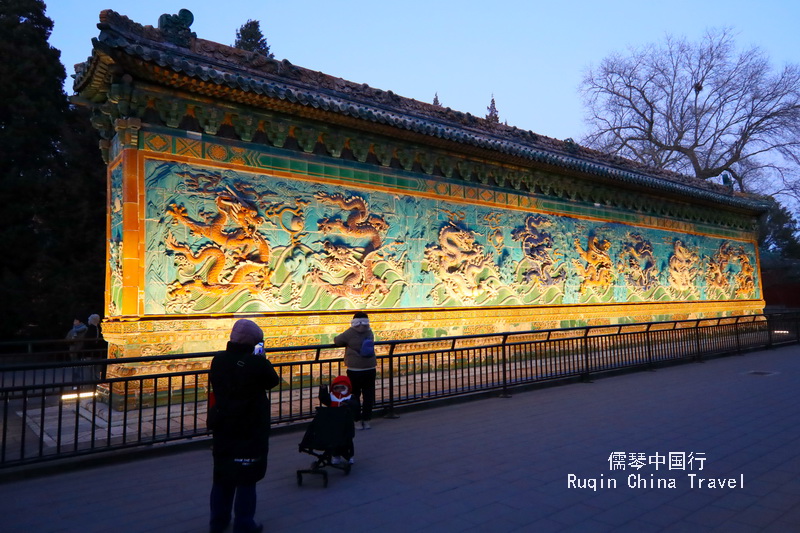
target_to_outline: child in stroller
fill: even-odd
[[[297,483],[302,486],[302,474],[317,474],[323,476],[323,485],[327,487],[327,473],[324,468],[328,466],[342,470],[348,475],[354,460],[353,439],[355,435],[354,415],[359,411],[358,399],[351,397],[352,386],[347,376],[338,376],[331,384],[330,390],[327,386],[321,386],[318,397],[323,406],[317,407],[315,416],[305,433],[299,447],[300,452],[307,453],[316,457],[309,470],[297,470]]]

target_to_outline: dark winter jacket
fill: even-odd
[[[281,380],[266,357],[253,355],[253,346],[229,342],[225,351],[218,354],[212,360],[209,377],[215,398],[213,432],[214,480],[244,483],[259,481],[265,475],[271,412],[268,391],[279,384]]]
[[[98,341],[101,337],[100,329],[98,325],[89,324],[87,327],[87,331],[85,337],[84,337],[89,343]]]
[[[70,341],[69,350],[71,352],[77,352],[83,350],[84,346],[83,340],[87,332],[87,327],[84,323],[79,323],[73,327],[67,334],[66,339]]]

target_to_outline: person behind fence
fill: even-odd
[[[85,347],[88,353],[89,358],[95,360],[102,360],[107,358],[107,352],[105,343],[102,337],[101,322],[101,317],[97,314],[92,314],[88,317],[87,324],[87,331],[84,338],[85,342]],[[106,364],[99,364],[94,366],[94,373],[97,378],[104,380],[106,375]]]
[[[209,377],[215,400],[214,407],[209,409],[207,423],[213,438],[213,482],[210,498],[210,531],[214,533],[226,530],[234,513],[233,533],[263,532],[263,525],[255,523],[256,495],[256,483],[266,475],[271,412],[269,390],[278,385],[281,379],[263,353],[256,355],[253,350],[263,341],[263,332],[256,323],[246,319],[240,319],[234,324],[226,350],[215,355],[211,364]]]
[[[84,343],[83,339],[85,338],[88,328],[80,318],[74,318],[72,327],[68,332],[65,339],[69,341],[70,360],[78,360],[78,356],[83,349]]]
[[[350,409],[353,414],[353,420],[360,413],[360,405],[358,399],[353,396],[352,391],[352,386],[350,380],[347,376],[337,376],[331,383],[330,388],[325,385],[320,386],[318,398],[323,405],[327,407],[341,407]],[[335,465],[341,463],[342,457],[352,465],[354,462],[354,448],[351,441],[349,446],[334,451],[331,463]]]
[[[88,341],[97,344],[102,337],[100,325],[101,320],[99,314],[92,314],[88,317],[87,324],[87,329],[85,337]]]
[[[88,328],[79,318],[74,318],[73,322],[73,326],[68,332],[65,338],[68,342],[69,360],[73,362],[80,361],[83,357],[84,341]],[[73,366],[71,370],[72,378],[72,382],[75,383],[83,380],[87,376],[84,376],[84,367],[80,366]],[[77,388],[73,385],[73,390]]]
[[[376,358],[374,348],[374,334],[370,327],[369,319],[367,314],[359,311],[355,313],[351,321],[351,327],[333,339],[335,346],[345,346],[344,362],[347,369],[347,377],[351,380],[353,397],[360,401],[361,408],[355,419],[358,427],[360,421],[361,429],[371,429],[370,421],[375,400]]]

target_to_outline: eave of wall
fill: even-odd
[[[688,204],[724,210],[753,218],[767,209],[768,204],[752,197],[728,193],[719,186],[674,175],[675,180],[644,171],[635,163],[603,155],[572,143],[558,141],[506,126],[480,127],[482,119],[443,109],[442,115],[463,119],[467,124],[430,116],[438,111],[436,107],[370,88],[362,89],[349,82],[296,67],[288,63],[256,58],[261,70],[240,64],[243,51],[194,38],[189,49],[159,40],[159,30],[130,23],[114,24],[127,18],[105,11],[100,38],[95,40],[93,56],[76,75],[75,89],[81,99],[99,108],[115,100],[114,85],[121,77],[130,76],[129,81],[149,83],[198,97],[264,111],[274,112],[439,149],[474,158],[556,173],[581,180],[619,187]],[[340,82],[343,92],[311,85],[295,78],[302,76],[330,83]],[[381,101],[365,99],[358,91],[371,94]]]

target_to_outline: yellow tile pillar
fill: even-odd
[[[121,257],[123,280],[121,318],[139,318],[143,310],[140,295],[143,291],[144,243],[144,223],[145,195],[140,153],[138,149],[138,132],[142,124],[136,119],[120,119],[114,124],[121,147],[123,222],[123,236]]]

